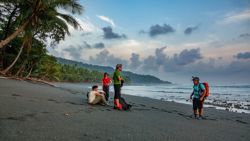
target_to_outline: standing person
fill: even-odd
[[[200,84],[199,77],[193,77],[192,80],[194,85],[193,86],[193,91],[191,95],[190,94],[190,99],[193,99],[193,110],[195,118],[200,119],[202,119],[203,111],[203,105],[206,92],[206,90],[205,86],[201,83]],[[198,115],[199,117],[196,116]]]
[[[121,86],[123,79],[121,75],[122,68],[122,64],[117,64],[116,67],[115,71],[113,75],[114,89],[115,94],[114,95],[114,108],[121,110],[122,110],[122,107],[119,101],[121,97]]]
[[[108,76],[108,72],[107,74],[105,71],[104,76],[102,80],[102,86],[104,93],[105,91],[105,97],[107,102],[109,99],[109,87],[112,82],[112,81]]]

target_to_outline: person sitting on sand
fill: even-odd
[[[104,93],[105,91],[105,97],[107,102],[109,99],[109,87],[112,82],[112,80],[108,77],[108,73],[105,72],[104,74],[104,78],[102,80],[102,86]]]
[[[193,77],[192,80],[194,85],[193,87],[193,91],[191,95],[190,94],[190,99],[193,99],[193,110],[195,118],[202,119],[203,109],[203,105],[206,91],[205,86],[201,83],[199,81],[199,77]],[[197,118],[197,113],[200,116],[198,117]]]
[[[99,86],[95,85],[93,86],[92,87],[92,91],[89,92],[88,97],[88,103],[90,104],[97,105],[95,104],[107,105],[107,100],[106,102],[105,96],[102,92],[98,91],[98,87]]]
[[[119,100],[121,97],[121,87],[123,86],[121,86],[123,79],[121,75],[122,68],[122,64],[117,64],[116,67],[116,69],[113,75],[114,89],[115,94],[114,95],[114,108],[121,110],[122,110],[122,107],[119,101]]]

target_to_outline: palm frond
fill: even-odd
[[[77,1],[79,0],[55,0],[53,3],[55,7],[61,8],[70,12],[73,14],[82,14],[82,13],[84,10],[83,6]]]
[[[78,22],[73,16],[65,14],[57,13],[57,15],[70,25],[73,26],[74,29],[82,29],[81,25],[78,23]]]
[[[68,26],[65,22],[65,21],[58,17],[56,17],[52,22],[53,24],[54,22],[56,26],[63,30],[69,35],[70,33],[68,29]]]

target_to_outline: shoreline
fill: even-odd
[[[218,100],[209,99],[205,101],[204,107],[214,108],[218,110],[225,110],[231,112],[239,113],[250,114],[250,110],[243,106],[246,106],[241,103],[234,102],[230,102],[232,103],[226,101],[222,101]],[[91,85],[96,84],[98,83],[77,83],[81,85],[81,90],[78,90],[78,88],[74,88],[68,86],[72,85],[75,86],[75,84],[73,83],[54,83],[55,85],[55,87],[57,87],[61,89],[69,91],[73,93],[81,93],[83,88],[91,87]],[[162,98],[156,98],[148,96],[137,96],[140,97],[145,97],[156,100],[168,102],[172,102],[179,103],[187,105],[192,105],[192,101],[191,103],[190,99],[182,100],[169,100]],[[136,96],[138,95],[127,94],[129,93],[123,93],[123,95]],[[101,86],[101,84],[98,84],[98,86]],[[111,92],[112,93],[113,93],[112,89]],[[124,87],[126,87],[125,85]],[[64,85],[61,85],[62,84]]]
[[[205,108],[205,120],[197,120],[192,118],[192,109],[191,105],[182,104],[173,102],[167,102],[144,97],[124,95],[127,102],[133,105],[132,111],[118,111],[113,109],[112,106],[92,106],[87,104],[85,93],[87,89],[83,89],[82,93],[72,93],[68,91],[46,85],[36,84],[28,82],[4,79],[0,79],[0,140],[11,140],[15,141],[22,140],[35,140],[39,141],[48,140],[65,141],[70,140],[75,141],[88,140],[99,141],[103,140],[110,141],[117,141],[115,140],[125,141],[129,140],[134,141],[142,140],[147,141],[160,141],[165,140],[178,141],[183,140],[198,141],[203,140],[212,141],[216,140],[221,141],[225,140],[230,141],[239,140],[248,141],[250,138],[249,132],[250,128],[250,123],[249,114],[243,114],[213,109],[215,108]]]
[[[205,101],[204,107],[214,108],[217,110],[225,110],[231,112],[239,113],[250,114],[250,110],[243,107],[245,106],[240,103],[228,103],[224,101],[224,102],[222,101],[218,103],[218,101],[212,102],[210,99],[209,101]],[[101,83],[96,83],[80,82],[82,83],[76,82],[55,82],[42,80],[35,78],[26,78],[10,77],[0,76],[0,79],[7,79],[11,80],[24,81],[36,84],[43,84],[58,88],[69,91],[69,92],[74,93],[81,93],[74,90],[60,87],[59,87],[55,84],[73,84],[71,85],[78,84],[90,85],[96,84],[101,85]],[[179,103],[183,104],[192,105],[192,103],[188,102],[188,100],[183,101],[173,100],[164,100],[155,98],[147,97],[148,98],[154,99],[162,101]],[[140,84],[143,85],[151,85],[149,84]],[[122,94],[125,95],[131,95],[129,94]],[[145,97],[143,96],[137,96],[140,97]]]

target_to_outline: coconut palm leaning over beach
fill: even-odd
[[[11,33],[6,33],[4,37],[0,42],[0,47],[1,49],[17,37],[22,37],[22,44],[20,48],[19,52],[13,62],[0,73],[6,74],[14,65],[20,56],[22,52],[24,47],[31,48],[33,40],[41,40],[45,41],[49,38],[53,41],[51,42],[57,43],[61,40],[64,39],[66,34],[70,35],[68,28],[68,24],[72,26],[76,29],[81,29],[80,25],[75,18],[70,15],[71,14],[77,14],[81,14],[84,8],[79,4],[77,0],[51,0],[47,1],[43,0],[1,0],[1,10],[4,11],[11,11],[11,14],[4,14],[4,12],[0,12],[3,14],[0,14],[1,19],[7,19],[2,23],[7,23],[5,27],[6,27],[5,32],[9,32],[12,27],[13,32]],[[60,13],[58,9],[69,12],[70,14],[68,14]]]

